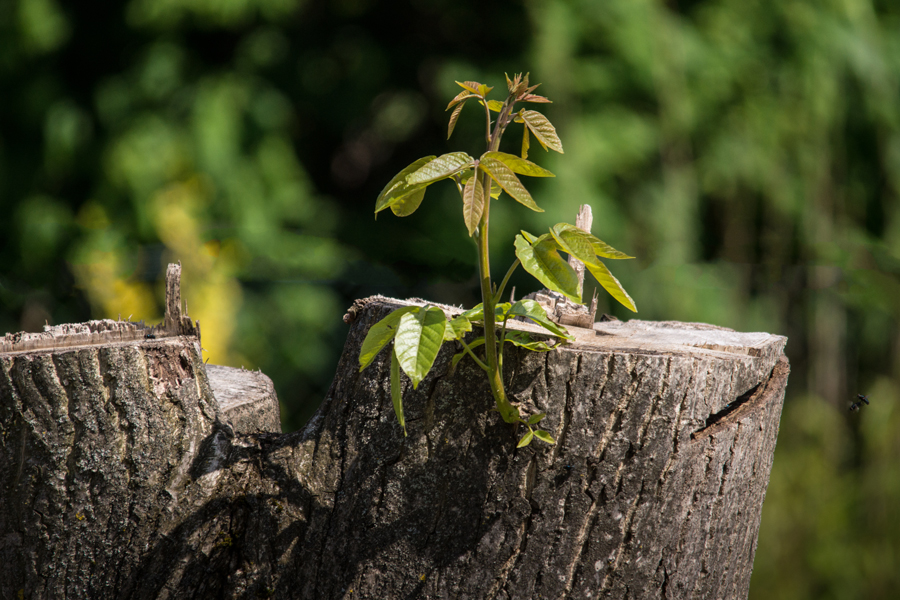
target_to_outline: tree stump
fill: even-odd
[[[549,353],[507,352],[504,363],[511,398],[548,414],[542,424],[559,442],[515,449],[518,432],[498,418],[484,374],[467,359],[451,374],[452,346],[443,348],[431,374],[415,389],[403,384],[409,437],[404,437],[392,411],[387,351],[360,374],[358,350],[369,327],[402,302],[378,297],[356,303],[346,319],[352,323],[334,382],[317,413],[302,431],[280,435],[271,418],[274,394],[256,372],[227,370],[232,386],[220,387],[200,357],[199,330],[177,315],[151,337],[135,325],[82,325],[75,344],[62,333],[26,349],[23,336],[6,336],[0,350],[0,598],[298,598],[321,599],[745,598],[748,590],[762,504],[769,475],[788,372],[783,337],[685,323],[607,322],[590,329],[570,328],[577,341]],[[228,388],[241,411],[224,412],[218,390]],[[248,420],[243,396],[267,416]]]

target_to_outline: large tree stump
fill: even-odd
[[[548,414],[543,424],[559,442],[515,449],[518,432],[498,418],[483,373],[465,359],[453,375],[447,373],[453,348],[442,349],[432,373],[417,388],[403,390],[410,437],[403,437],[392,410],[387,352],[359,374],[357,352],[368,328],[400,302],[375,297],[354,306],[348,317],[352,324],[333,385],[317,413],[302,431],[289,434],[257,431],[269,416],[238,427],[221,408],[200,355],[198,331],[114,334],[121,338],[27,349],[9,335],[0,350],[0,593],[3,598],[483,598],[746,598],[762,505],[769,474],[788,371],[783,337],[683,323],[607,322],[590,329],[570,328],[577,342],[548,353],[509,352],[505,359],[509,393],[516,400]],[[270,411],[274,397],[254,372],[231,370],[227,375],[258,395],[259,411]]]

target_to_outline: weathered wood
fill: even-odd
[[[387,352],[359,374],[358,350],[368,328],[401,302],[377,299],[358,304],[332,388],[304,430],[290,434],[243,434],[225,426],[195,339],[185,336],[127,344],[0,354],[0,597],[109,598],[599,598],[746,598],[762,503],[770,469],[788,370],[782,337],[678,323],[612,322],[574,331],[576,342],[549,353],[509,352],[505,359],[508,391],[524,408],[548,413],[543,424],[560,443],[514,449],[518,433],[497,416],[483,373],[465,359],[450,376],[451,346],[440,352],[433,372],[414,390],[405,382],[404,400],[410,437],[404,438],[392,411]]]
[[[206,364],[206,373],[212,390],[221,412],[237,433],[255,433],[260,432],[281,433],[280,408],[272,380],[260,371],[248,371],[244,369]]]

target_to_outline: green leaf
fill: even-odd
[[[534,340],[525,332],[513,330],[508,330],[505,337],[505,342],[536,352],[545,352],[553,349],[559,344],[552,344],[543,340]]]
[[[600,257],[612,259],[630,259],[634,257],[616,250],[601,240],[590,234],[588,234],[590,240],[595,254]]]
[[[521,230],[520,232],[523,237],[531,244],[533,244],[537,242],[539,238],[538,237],[533,235],[528,232]]]
[[[486,152],[481,158],[482,162],[486,156],[501,161],[515,173],[528,176],[537,177],[556,177],[553,173],[532,162],[514,155],[502,152]]]
[[[408,166],[398,173],[385,187],[379,195],[376,201],[375,214],[395,204],[404,200],[406,197],[416,193],[423,187],[418,185],[412,186],[408,185],[406,181],[408,176],[435,159],[435,156],[428,156],[419,159]]]
[[[541,412],[531,416],[527,421],[527,424],[532,425],[536,424],[544,418],[546,417],[546,413]]]
[[[529,208],[537,212],[544,212],[534,201],[530,194],[512,170],[503,162],[490,156],[484,156],[480,159],[479,164],[503,189],[508,194],[520,203]]]
[[[524,269],[540,281],[546,288],[563,294],[575,302],[581,303],[577,274],[574,270],[558,253],[558,244],[548,233],[536,240],[534,244],[529,243],[522,235],[517,235],[515,241],[516,255],[521,262]]]
[[[451,115],[449,122],[448,129],[448,141],[450,138],[454,130],[462,109],[466,102],[460,102]]]
[[[447,107],[445,111],[450,109],[455,105],[467,99],[476,96],[467,90],[464,90],[451,100]]]
[[[428,185],[438,180],[450,177],[462,170],[474,166],[474,159],[464,152],[456,152],[445,154],[430,161],[422,166],[417,170],[406,176],[406,181],[407,185],[412,186]]]
[[[467,90],[473,94],[484,96],[486,93],[490,92],[493,88],[477,82],[471,81],[462,82],[456,81],[457,84]],[[483,94],[481,90],[486,90]]]
[[[560,223],[552,227],[550,232],[559,243],[564,251],[574,256],[585,263],[601,264],[595,257],[600,256],[605,258],[622,259],[629,259],[633,257],[616,250],[591,234],[571,224]]]
[[[529,147],[530,149],[529,131],[528,127],[523,127],[523,136],[521,156],[523,160],[527,159],[528,153]]]
[[[415,389],[431,368],[443,341],[444,333],[447,323],[446,317],[441,309],[436,307],[413,307],[413,310],[403,315],[400,320],[394,340],[394,349],[402,369],[411,380]]]
[[[499,303],[495,305],[495,321],[500,322],[504,321],[507,317],[507,313],[512,308],[512,304],[508,302],[504,303]]]
[[[518,113],[531,131],[545,150],[549,148],[562,154],[563,150],[561,142],[556,132],[555,128],[546,117],[537,111],[527,110],[523,110]]]
[[[464,188],[463,193],[463,214],[465,223],[470,236],[474,235],[475,231],[478,226],[484,211],[485,202],[482,181],[477,168],[474,175],[469,179]]]
[[[459,340],[468,332],[472,331],[472,325],[469,319],[464,316],[460,315],[449,321],[443,336],[444,341]]]
[[[476,321],[483,320],[484,317],[483,312],[483,303],[479,303],[479,304],[461,314],[460,317],[464,317],[472,321]]]
[[[517,445],[517,448],[521,448],[526,446],[530,444],[534,436],[534,432],[530,429],[520,440]]]
[[[547,443],[552,445],[556,443],[555,439],[554,439],[549,432],[542,430],[538,429],[534,431],[534,436],[543,441]]]
[[[485,96],[492,91],[493,87],[492,86],[488,86],[484,84],[482,84],[478,86],[478,93],[483,97]]]
[[[579,228],[569,224],[561,223],[552,227],[550,230],[551,235],[559,244],[562,250],[586,264],[600,264],[596,256],[590,239],[591,235]]]
[[[489,110],[498,113],[502,111],[503,107],[503,102],[496,100],[488,100],[488,106]],[[479,100],[479,103],[483,105],[483,101]]]
[[[602,262],[598,261],[596,264],[585,263],[586,267],[603,287],[618,301],[624,306],[633,312],[637,312],[636,306],[633,300],[628,294],[619,282]]]
[[[512,306],[507,314],[510,316],[519,316],[527,318],[531,320],[559,337],[570,339],[574,339],[567,331],[564,327],[551,321],[543,308],[538,302],[528,299],[523,299],[518,301]]]
[[[417,307],[403,307],[393,311],[388,315],[369,329],[361,347],[359,359],[360,365],[360,372],[370,365],[376,356],[395,336],[400,319],[405,314],[410,312]]]
[[[421,205],[426,191],[426,187],[421,187],[409,194],[400,198],[395,202],[390,205],[392,212],[399,217],[403,217],[411,215]]]
[[[391,352],[391,391],[394,410],[399,423],[403,429],[404,437],[408,436],[406,428],[402,402],[402,392],[399,371],[399,362],[395,352]]]
[[[502,192],[502,188],[500,186],[496,181],[491,178],[490,180],[491,184],[491,189],[490,194],[493,199],[497,199]]]

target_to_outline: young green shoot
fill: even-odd
[[[430,371],[443,342],[458,342],[463,349],[451,361],[452,370],[466,355],[485,372],[499,414],[505,422],[527,427],[517,446],[526,446],[535,438],[554,445],[552,434],[535,426],[545,417],[544,412],[524,417],[507,396],[502,369],[503,346],[510,344],[534,351],[547,351],[573,338],[564,327],[552,321],[538,302],[526,299],[512,303],[499,301],[514,270],[521,266],[547,288],[581,304],[583,282],[560,252],[576,258],[618,302],[636,313],[634,302],[600,259],[631,259],[586,231],[563,222],[538,237],[523,231],[514,240],[516,259],[497,287],[492,280],[489,252],[490,203],[505,194],[532,211],[543,212],[518,176],[552,177],[556,175],[527,159],[532,135],[545,151],[564,152],[554,125],[538,111],[515,107],[520,103],[550,103],[546,97],[533,94],[538,85],[529,85],[528,74],[506,77],[508,93],[504,101],[486,98],[493,88],[474,81],[456,82],[463,90],[450,101],[449,139],[466,104],[472,99],[484,108],[486,127],[486,151],[476,159],[464,152],[423,157],[402,170],[386,185],[376,200],[375,214],[388,209],[401,218],[413,214],[421,204],[428,186],[446,178],[454,181],[461,197],[463,222],[476,247],[482,303],[449,320],[441,308],[429,305],[399,308],[371,327],[360,350],[360,372],[391,342],[391,381],[393,405],[399,423],[407,435],[401,395],[401,370],[416,387]],[[560,340],[557,344],[533,339],[524,332],[507,328],[509,319],[518,317],[532,321]],[[499,151],[500,141],[510,124],[523,124],[520,156]],[[473,331],[473,323],[481,327],[484,335],[466,341],[467,334]]]

